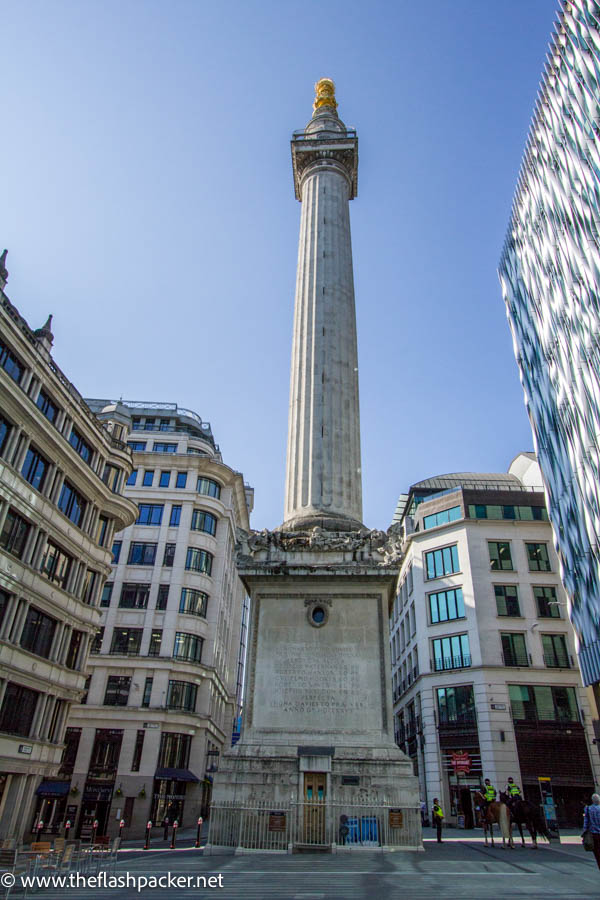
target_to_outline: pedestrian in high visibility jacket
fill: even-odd
[[[436,828],[437,842],[441,843],[442,839],[441,834],[442,834],[443,812],[441,806],[439,805],[438,798],[433,798],[432,817],[433,823]]]

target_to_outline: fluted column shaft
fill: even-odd
[[[297,275],[291,373],[285,510],[285,524],[298,526],[322,518],[326,527],[334,528],[337,517],[357,526],[362,522],[362,502],[357,343],[349,209],[351,183],[343,165],[321,158],[304,170],[300,184],[302,206]]]

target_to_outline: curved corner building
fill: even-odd
[[[585,684],[600,682],[600,237],[600,4],[594,0],[571,0],[562,3],[551,44],[522,164],[499,273],[537,451],[546,486],[549,510],[569,601],[570,615],[578,637],[578,655]]]

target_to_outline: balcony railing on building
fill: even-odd
[[[468,654],[464,654],[460,655],[443,657],[436,657],[434,661],[434,667],[435,671],[439,671],[469,667],[471,666],[471,656]]]

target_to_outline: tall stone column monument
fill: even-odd
[[[302,204],[291,373],[285,523],[276,530],[238,534],[238,568],[252,600],[242,733],[239,743],[222,756],[214,783],[209,845],[244,850],[314,847],[353,851],[365,846],[420,848],[418,785],[409,760],[394,743],[389,652],[389,611],[395,584],[399,549],[393,536],[364,527],[362,515],[357,342],[348,202],[357,194],[357,136],[340,121],[331,79],[317,82],[313,116],[304,131],[293,134],[292,153],[295,193]]]

